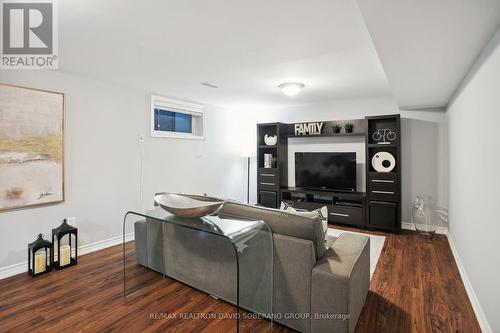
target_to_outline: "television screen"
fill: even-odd
[[[341,191],[356,191],[356,152],[295,152],[295,177],[296,187]]]

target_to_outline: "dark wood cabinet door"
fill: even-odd
[[[398,204],[394,202],[374,201],[369,201],[369,224],[370,226],[386,228],[397,228],[398,224],[397,222],[398,218]]]
[[[277,206],[278,192],[274,191],[259,191],[259,203],[263,206],[271,208],[277,208]]]

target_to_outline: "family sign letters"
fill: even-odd
[[[294,124],[294,135],[298,136],[303,135],[301,136],[316,135],[321,135],[323,130],[324,124],[323,122],[315,122],[311,123],[298,123]]]

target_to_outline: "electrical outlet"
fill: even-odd
[[[138,134],[137,138],[139,143],[143,143],[144,141],[144,136],[142,134]]]
[[[72,226],[76,227],[77,221],[76,222],[76,217],[72,216],[74,217],[67,217],[66,219],[68,224]]]

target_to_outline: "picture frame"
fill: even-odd
[[[0,211],[10,210],[62,203],[65,199],[64,152],[65,97],[63,93],[8,84],[0,83],[0,148],[0,178],[5,179],[0,184]]]

